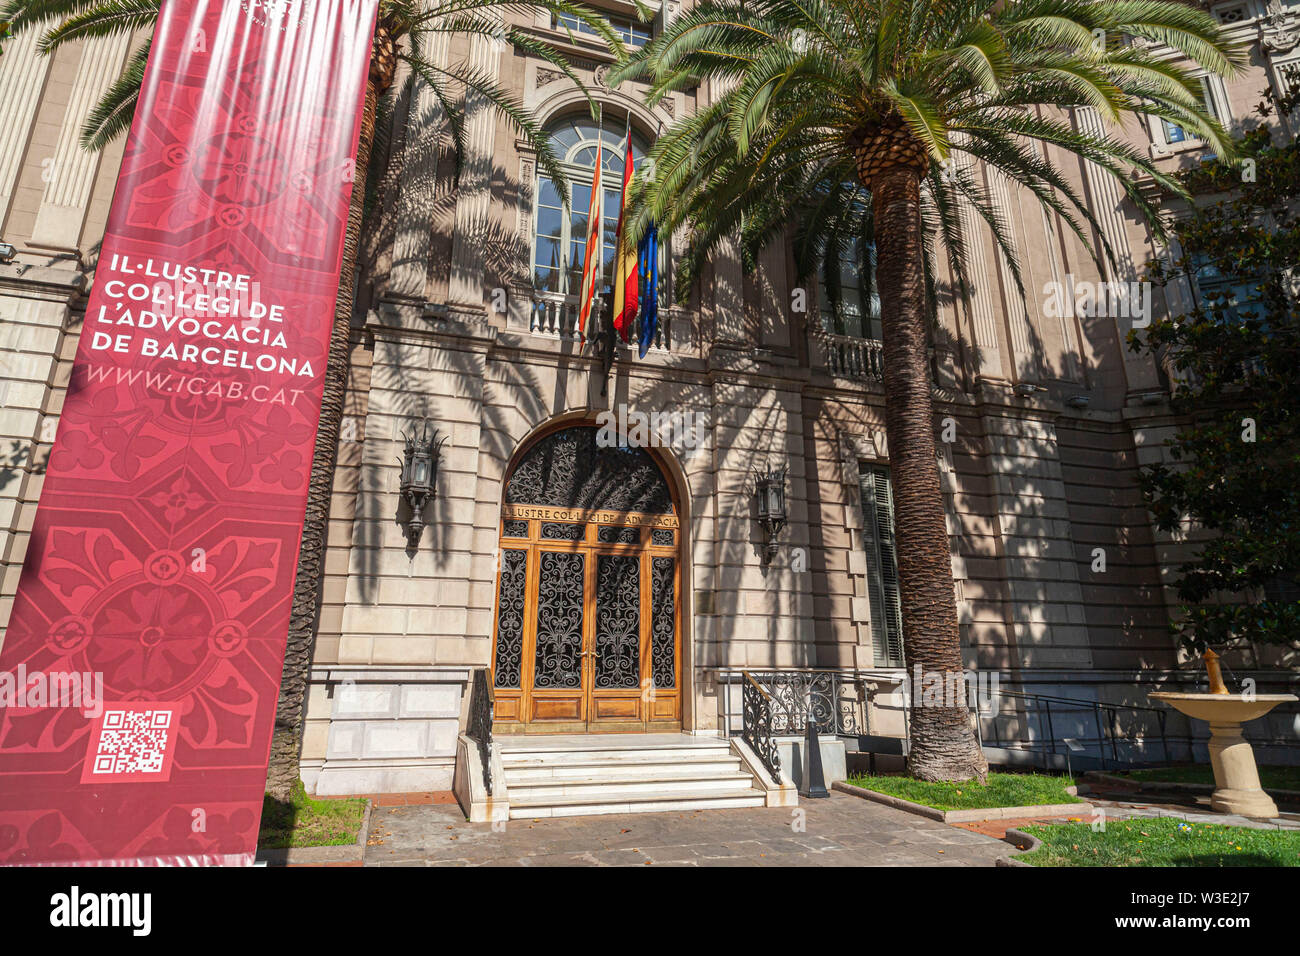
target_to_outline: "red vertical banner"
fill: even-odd
[[[0,863],[251,863],[255,850],[350,197],[377,0],[164,0],[98,263],[73,370],[0,660]]]

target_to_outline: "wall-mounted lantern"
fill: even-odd
[[[411,509],[411,515],[406,524],[408,547],[417,547],[425,524],[423,514],[426,503],[436,495],[436,483],[439,452],[445,438],[439,438],[436,429],[431,429],[427,418],[409,433],[401,432],[405,445],[403,456],[399,461],[401,468],[400,494]]]
[[[776,538],[787,522],[785,491],[786,468],[783,464],[780,468],[765,473],[755,470],[754,474],[758,521],[764,532],[765,542],[762,554],[762,564],[767,567],[778,550]]]

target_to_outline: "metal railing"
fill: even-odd
[[[1167,708],[1011,690],[1000,688],[973,713],[980,745],[988,750],[1002,750],[1004,759],[1047,766],[1102,769],[1196,760],[1197,748],[1205,744],[1205,736],[1183,716]],[[770,730],[773,737],[804,736],[810,703],[818,733],[848,737],[849,750],[869,751],[883,739],[875,736],[868,720],[867,693],[869,682],[882,679],[877,672],[829,668],[790,668],[759,670],[709,667],[717,677],[721,732],[728,737],[744,732],[743,685],[752,680],[765,696],[770,715]],[[1288,746],[1292,742],[1256,732],[1247,735],[1254,746]],[[911,722],[907,708],[902,709],[903,731],[898,752],[905,754],[910,750]]]
[[[493,791],[491,768],[492,724],[494,708],[494,696],[490,668],[475,669],[472,684],[467,735],[476,742],[481,759],[485,789],[488,795],[492,795]]]
[[[998,690],[996,710],[976,711],[976,727],[981,746],[1065,756],[1094,757],[1106,765],[1108,751],[1110,762],[1117,765],[1153,762],[1153,758],[1143,753],[1140,760],[1134,752],[1140,747],[1145,752],[1148,740],[1160,742],[1160,761],[1172,760],[1167,721],[1171,712],[1163,708],[1121,704],[1043,694]],[[999,723],[1013,723],[1019,732],[1005,735]],[[1013,701],[1013,710],[1003,711],[1001,703],[1004,699]],[[1061,733],[1066,727],[1079,731],[1074,737]]]
[[[764,765],[777,785],[781,785],[779,752],[773,736],[773,698],[745,671],[742,686],[742,738]]]
[[[979,712],[976,724],[982,746],[1067,759],[1071,763],[1097,761],[1102,769],[1182,761],[1196,762],[1196,748],[1208,740],[1200,727],[1183,715],[1166,708],[1108,702],[999,689],[997,710]],[[1256,747],[1293,747],[1293,741],[1269,735],[1257,728],[1242,733]],[[1005,711],[999,703],[1004,699],[1012,702],[1014,708]],[[1005,733],[1007,723],[1017,732]]]
[[[721,668],[716,673],[722,687],[722,721],[724,736],[734,733],[737,714],[733,709],[733,695],[725,689],[749,675],[771,698],[773,731],[774,736],[802,736],[806,734],[810,707],[819,735],[856,736],[865,732],[865,677],[851,671],[811,668],[794,668],[762,671]]]

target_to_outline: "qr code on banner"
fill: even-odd
[[[90,772],[93,779],[108,776],[123,778],[163,775],[169,770],[173,729],[174,711],[170,709],[106,709],[103,714]]]

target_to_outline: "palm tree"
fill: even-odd
[[[502,40],[552,63],[585,91],[566,58],[538,38],[502,24],[502,15],[542,10],[578,19],[603,39],[621,60],[625,48],[607,21],[584,6],[564,0],[446,0],[435,5],[419,0],[381,0],[366,87],[356,166],[364,183],[375,138],[378,100],[392,89],[399,63],[407,65],[407,96],[417,82],[426,84],[446,112],[457,155],[461,153],[465,96],[474,94],[505,118],[537,152],[538,162],[567,198],[566,179],[546,136],[520,103],[490,76],[464,63],[445,65],[426,58],[426,45],[436,34],[476,35]],[[277,705],[267,789],[276,799],[287,799],[299,780],[305,695],[320,602],[331,493],[350,362],[350,340],[355,292],[354,274],[363,222],[366,189],[353,189],[344,240],[338,293],[327,360],[321,418],[313,457],[285,662]],[[9,0],[0,11],[0,21],[12,20],[14,30],[45,29],[37,47],[44,54],[81,39],[132,33],[151,27],[158,16],[159,0]],[[132,54],[119,78],[109,87],[90,113],[82,134],[82,147],[99,150],[130,127],[151,42],[146,39]]]
[[[966,203],[984,219],[1020,277],[1001,215],[970,171],[973,163],[1016,180],[1065,221],[1099,260],[1114,258],[1088,208],[1066,177],[1039,151],[1044,147],[1067,151],[1115,175],[1157,240],[1166,235],[1157,211],[1126,174],[1139,171],[1175,194],[1183,190],[1127,144],[1075,129],[1065,111],[1091,107],[1112,123],[1137,113],[1176,123],[1226,157],[1230,141],[1200,101],[1198,84],[1189,71],[1157,57],[1134,39],[1167,45],[1212,72],[1228,75],[1242,61],[1210,15],[1189,5],[1163,0],[716,0],[686,11],[609,79],[648,79],[648,101],[703,81],[722,93],[696,114],[677,122],[651,149],[656,176],[639,191],[626,241],[634,244],[652,219],[666,232],[681,229],[691,236],[684,277],[693,276],[722,240],[738,234],[746,257],[793,230],[798,262],[805,273],[818,255],[833,263],[849,240],[874,247],[883,329],[886,423],[893,476],[905,653],[909,667],[945,677],[963,668],[934,436],[925,314],[932,273],[926,247],[934,236],[942,240],[962,292],[966,277],[959,208]],[[987,774],[964,699],[945,706],[912,706],[910,772],[920,779],[962,781]],[[1090,243],[1089,228],[1101,239],[1101,251]]]

